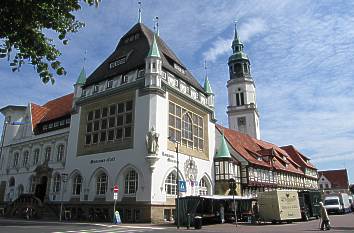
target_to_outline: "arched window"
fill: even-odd
[[[13,177],[11,177],[9,181],[9,187],[11,187],[15,186],[15,178]]]
[[[60,174],[56,174],[54,177],[53,186],[53,192],[55,193],[60,192],[61,184],[61,178]]]
[[[125,178],[125,194],[135,194],[137,190],[138,186],[138,175],[136,171],[132,170],[130,170],[127,174]]]
[[[175,173],[174,171],[170,173],[165,180],[165,188],[166,194],[171,195],[176,195],[177,193],[177,178],[176,171]]]
[[[34,151],[33,158],[33,165],[37,165],[39,161],[39,154],[40,150],[39,149],[35,149]]]
[[[18,166],[19,157],[19,153],[16,152],[14,155],[13,162],[13,166],[14,168]]]
[[[208,188],[208,184],[207,180],[204,177],[200,180],[199,185],[199,195],[209,195]]]
[[[73,180],[73,187],[72,194],[75,195],[80,195],[81,191],[82,182],[82,178],[81,175],[76,175],[74,179]]]
[[[63,146],[62,144],[58,146],[57,153],[57,161],[59,162],[63,160],[64,156],[64,144]]]
[[[248,74],[249,72],[249,67],[247,63],[244,63],[244,72]]]
[[[96,185],[96,194],[99,195],[105,195],[105,194],[107,190],[108,179],[107,175],[103,172],[102,172],[97,176]]]
[[[193,138],[192,125],[192,121],[189,115],[188,114],[184,114],[182,120],[182,144],[187,145],[190,147],[193,147]]]
[[[45,150],[45,161],[49,161],[50,160],[51,152],[51,147],[47,147]]]
[[[28,164],[29,156],[29,152],[27,151],[25,151],[23,155],[23,167],[26,167]]]

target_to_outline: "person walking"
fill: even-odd
[[[324,206],[323,202],[319,202],[320,206],[320,208],[321,220],[322,220],[320,229],[323,231],[325,230],[326,227],[326,230],[330,230],[330,228],[331,228],[329,219],[328,214],[325,207]]]

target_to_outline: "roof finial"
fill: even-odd
[[[158,37],[159,35],[159,18],[157,15],[154,19],[154,23],[155,21],[154,26],[154,30]]]
[[[138,9],[138,23],[142,23],[142,14],[141,16],[142,11],[141,7],[142,3],[141,1],[138,1],[139,8]]]
[[[86,63],[87,51],[86,49],[84,53],[83,63],[83,67],[84,67]]]
[[[235,33],[234,38],[235,40],[238,39],[236,40],[240,39],[238,37],[237,29],[237,25],[238,21],[236,20],[234,21],[235,27]]]
[[[206,78],[208,76],[207,63],[206,59],[205,61],[204,59],[204,64],[205,74]]]

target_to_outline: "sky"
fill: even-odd
[[[159,16],[160,36],[177,55],[198,80],[203,83],[205,73],[203,66],[206,59],[208,66],[208,74],[216,99],[216,116],[219,124],[227,125],[226,107],[227,103],[226,81],[229,79],[227,61],[232,52],[231,45],[234,29],[234,20],[238,21],[239,35],[245,46],[245,51],[250,58],[252,75],[256,85],[257,105],[260,115],[261,139],[274,143],[280,146],[292,144],[311,159],[319,170],[347,168],[351,182],[354,182],[354,65],[354,1],[339,1],[286,0],[258,1],[210,0],[200,1],[144,0],[142,4],[142,22],[149,27],[153,28],[153,17]],[[30,101],[41,105],[52,99],[70,93],[83,65],[90,75],[114,50],[120,38],[137,22],[138,8],[137,1],[103,0],[98,8],[85,6],[74,14],[87,25],[77,33],[69,35],[69,46],[57,45],[62,51],[61,61],[68,74],[57,79],[54,85],[41,83],[33,67],[26,65],[18,72],[13,73],[5,59],[0,60],[1,97],[0,106],[13,105],[27,105]],[[87,53],[85,65],[84,60],[86,49]],[[3,115],[0,119],[3,123]]]

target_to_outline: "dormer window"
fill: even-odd
[[[128,76],[127,75],[123,75],[121,80],[121,84],[124,84],[128,82]]]
[[[108,80],[107,83],[107,89],[109,89],[113,87],[113,80]]]
[[[94,85],[93,93],[97,93],[99,90],[99,85]]]
[[[124,57],[122,57],[117,60],[110,63],[110,69],[114,68],[125,63],[126,63],[127,58],[126,57],[125,55]]]
[[[178,64],[174,63],[174,68],[180,72],[180,73],[185,74],[185,70],[180,66]]]

